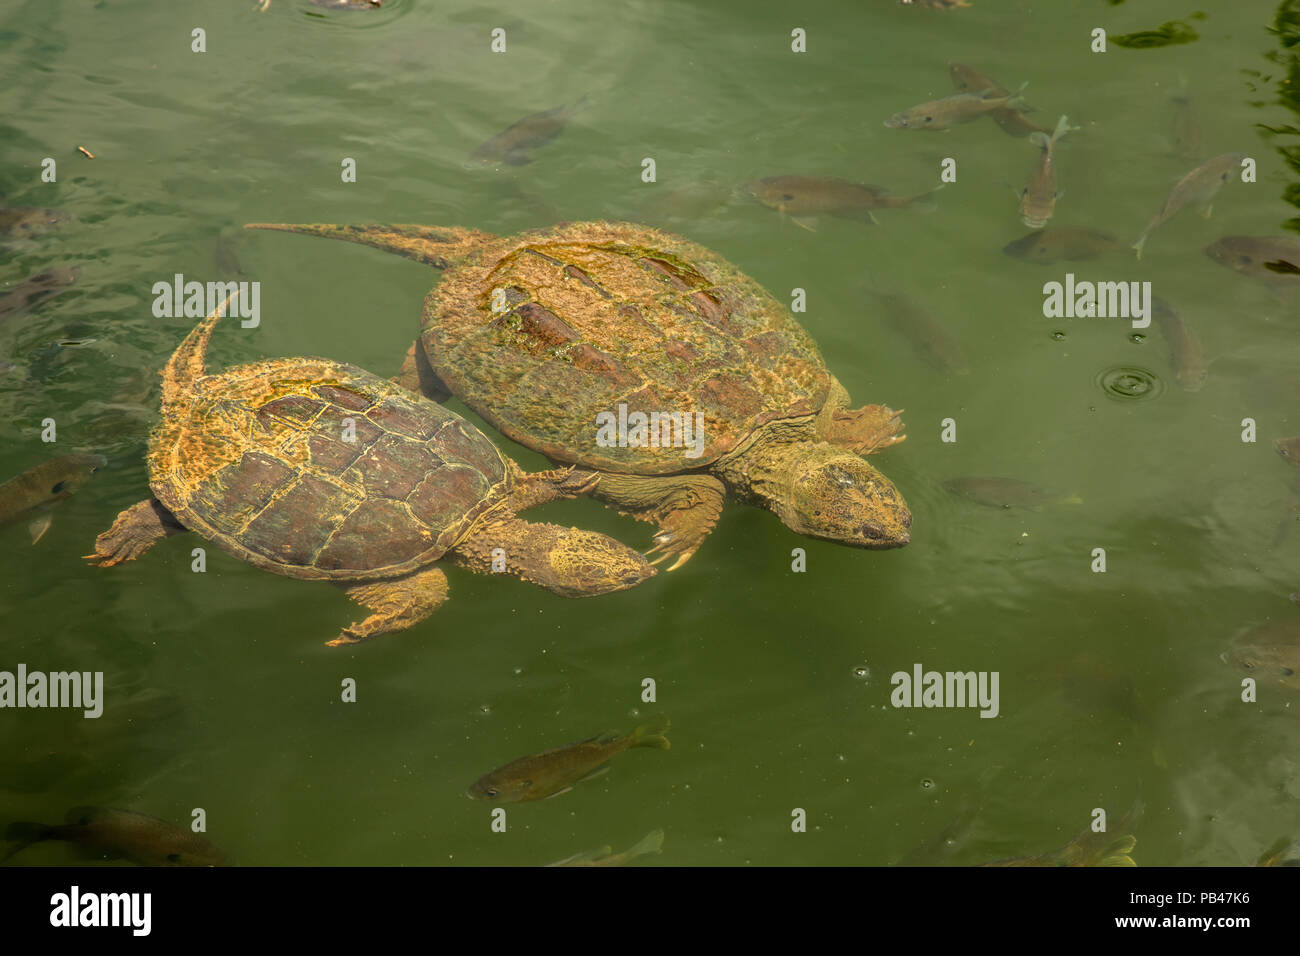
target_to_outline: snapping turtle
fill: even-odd
[[[315,358],[268,359],[208,375],[204,367],[206,349],[228,299],[186,336],[163,371],[162,421],[151,437],[148,463],[153,497],[124,510],[86,558],[100,567],[135,559],[168,535],[191,529],[231,554],[259,568],[297,578],[333,581],[373,613],[344,629],[331,645],[348,644],[411,626],[428,616],[447,596],[447,578],[433,563],[444,556],[473,571],[488,572],[500,561],[513,574],[567,597],[597,594],[631,587],[655,573],[639,553],[601,534],[517,519],[514,512],[586,491],[599,476],[570,469],[524,474],[468,421],[422,396],[351,365]]]
[[[512,439],[557,461],[597,470],[603,476],[592,495],[656,526],[655,563],[674,557],[673,569],[689,559],[716,523],[725,495],[766,507],[799,534],[866,548],[896,548],[909,542],[910,513],[891,482],[860,457],[903,441],[898,413],[880,404],[851,409],[847,392],[828,371],[815,344],[785,306],[726,260],[684,238],[626,222],[566,223],[505,238],[469,229],[405,225],[371,226],[251,224],[245,228],[272,229],[343,239],[378,247],[448,271],[425,299],[421,337],[408,357],[404,380],[436,396],[443,386]]]

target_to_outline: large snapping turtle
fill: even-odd
[[[442,385],[515,441],[559,461],[597,470],[603,477],[591,494],[659,527],[651,553],[684,564],[714,526],[725,495],[767,507],[795,532],[859,547],[892,548],[909,542],[910,513],[893,484],[861,458],[903,440],[898,413],[880,404],[851,409],[847,392],[828,371],[815,344],[786,308],[728,261],[681,237],[625,222],[568,223],[504,238],[469,229],[405,225],[371,226],[251,224],[247,228],[278,229],[363,243],[425,262],[447,273],[425,299],[421,335],[404,372],[433,395]]]
[[[102,567],[133,560],[166,536],[190,529],[255,567],[297,578],[333,581],[373,613],[345,629],[330,645],[348,644],[408,627],[427,617],[447,596],[447,578],[434,562],[444,556],[474,571],[504,570],[562,595],[581,596],[625,589],[655,573],[640,554],[601,534],[516,519],[514,512],[586,491],[599,477],[569,469],[525,475],[468,421],[420,395],[350,365],[314,358],[272,359],[209,374],[203,368],[207,347],[226,302],[189,333],[163,371],[162,420],[151,437],[148,463],[153,497],[123,511],[86,559]]]

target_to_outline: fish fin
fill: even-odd
[[[589,105],[589,92],[586,92],[570,107],[568,112],[571,115],[581,109]]]
[[[581,782],[593,779],[602,775],[608,772],[610,768],[608,762],[603,764],[579,778],[576,782]]]
[[[1131,246],[1136,252],[1137,259],[1140,260],[1142,256],[1142,253],[1147,237],[1145,233]]]
[[[627,859],[661,852],[666,832],[662,829],[656,829],[645,836],[626,852]]]
[[[1028,138],[1031,144],[1041,149],[1045,150],[1049,148],[1051,142],[1046,134],[1041,132],[1032,132]]]
[[[932,212],[937,209],[937,203],[934,197],[939,190],[943,189],[945,184],[941,183],[934,188],[924,193],[919,194],[909,199],[906,204],[908,207],[912,207],[922,212]]]
[[[632,746],[646,746],[661,749],[670,749],[670,742],[664,735],[670,727],[670,720],[665,716],[660,716],[636,729],[632,735]]]
[[[550,794],[542,799],[548,800],[572,791],[573,787],[572,785],[565,787]]]
[[[816,232],[818,220],[814,217],[802,217],[790,216],[791,220],[797,225],[811,232]]]
[[[530,164],[533,160],[525,153],[518,150],[507,152],[503,158],[503,162],[508,165],[515,166],[520,166]]]
[[[1211,217],[1213,209],[1213,204],[1212,202],[1203,207],[1203,208],[1200,212],[1201,217],[1207,220]]]
[[[1276,865],[1276,861],[1283,856],[1290,846],[1293,841],[1290,837],[1282,837],[1271,845],[1261,856],[1255,864],[1255,866],[1272,866]]]
[[[552,863],[546,865],[548,868],[570,866],[592,863],[613,856],[612,846],[607,845],[596,849],[581,852]]]
[[[50,527],[52,520],[52,515],[48,513],[44,513],[33,519],[28,525],[28,529],[31,536],[33,546],[37,543]]]

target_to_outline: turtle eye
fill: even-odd
[[[494,798],[498,796],[500,792],[495,788],[488,788],[485,792],[488,797]]]
[[[62,492],[65,487],[66,483],[65,481],[60,481],[53,486],[50,491],[53,494],[58,494]]]

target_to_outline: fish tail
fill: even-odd
[[[1069,131],[1078,127],[1070,127],[1068,123],[1068,116],[1062,115],[1059,119],[1050,141],[1054,144]]]
[[[1147,239],[1147,234],[1145,233],[1130,247],[1135,250],[1137,259],[1141,259],[1144,246]]]
[[[660,749],[670,749],[670,742],[664,735],[670,726],[670,720],[665,716],[660,716],[639,727],[633,732],[631,746],[653,747]]]
[[[13,822],[6,828],[4,837],[6,841],[18,843],[1,858],[0,862],[6,861],[23,849],[32,844],[52,837],[56,828],[43,824],[31,822]]]
[[[571,115],[575,113],[589,105],[590,92],[585,92],[579,100],[578,100],[569,108],[568,113]]]
[[[937,192],[944,188],[945,184],[941,183],[932,189],[912,197],[905,202],[906,206],[915,208],[923,212],[933,212],[937,207],[937,203],[934,197]]]
[[[664,829],[656,829],[645,836],[627,851],[626,855],[629,859],[646,855],[661,853],[665,835]]]

